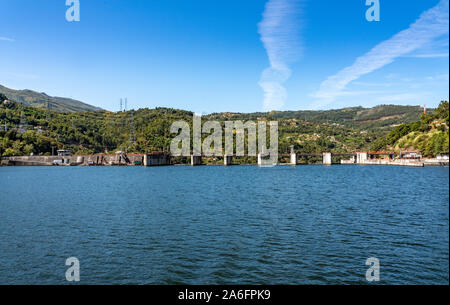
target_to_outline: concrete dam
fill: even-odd
[[[3,166],[164,166],[173,165],[172,157],[169,153],[161,152],[156,152],[145,154],[128,154],[121,152],[114,154],[77,155],[43,156],[22,156],[0,157],[0,165]],[[287,158],[288,163],[280,163],[294,166],[299,164],[299,159],[304,158],[313,157],[322,159],[322,165],[328,165],[339,164],[348,165],[352,164],[359,165],[389,165],[419,167],[428,166],[449,166],[448,155],[440,158],[428,159],[415,155],[417,152],[402,152],[398,153],[390,152],[369,152],[339,153],[335,154],[327,152],[326,153],[308,154],[292,152],[289,154],[279,154],[279,157]],[[188,159],[186,163],[192,166],[198,166],[203,165],[203,158],[208,158],[196,155],[191,155]],[[234,156],[226,154],[223,158],[223,166],[232,166]],[[259,154],[255,156],[258,165],[262,166],[265,155]],[[334,157],[341,157],[340,162],[334,163],[333,161]],[[350,159],[343,159],[345,157]]]

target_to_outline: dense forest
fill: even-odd
[[[170,133],[170,125],[177,120],[184,120],[192,126],[192,112],[166,108],[144,109],[116,112],[101,111],[81,112],[64,112],[27,106],[8,99],[0,93],[0,155],[6,156],[19,155],[50,155],[58,149],[69,149],[75,154],[99,153],[120,151],[147,153],[154,151],[168,151],[171,139],[177,135]],[[396,143],[411,132],[430,132],[430,138],[421,138],[418,149],[432,155],[448,151],[448,103],[445,102],[434,112],[419,119],[421,111],[420,107],[404,106],[380,106],[368,109],[360,107],[349,108],[337,110],[257,113],[250,114],[234,113],[217,113],[203,116],[202,120],[217,120],[221,122],[228,120],[252,120],[279,121],[279,153],[288,152],[291,145],[295,146],[296,150],[307,153],[338,152],[387,148],[393,149]],[[403,147],[412,144],[406,141]],[[434,144],[427,144],[430,139]]]

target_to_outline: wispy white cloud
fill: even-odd
[[[0,37],[0,41],[3,41],[14,42],[15,40],[11,38],[5,37]]]
[[[38,76],[34,74],[18,73],[11,73],[10,75],[14,77],[14,78],[25,79],[37,79],[38,77]]]
[[[384,83],[376,82],[370,82],[354,81],[353,84],[358,86],[375,87],[392,87],[392,83],[387,83],[389,82]]]
[[[427,80],[433,81],[440,80],[449,81],[449,75],[448,73],[446,74],[440,74],[435,76],[431,76],[427,77]]]
[[[415,54],[408,57],[423,58],[434,58],[449,57],[449,53],[428,53],[424,54]]]
[[[333,102],[340,94],[345,89],[348,84],[366,74],[370,73],[391,63],[397,58],[408,54],[428,44],[437,38],[448,33],[449,21],[449,0],[441,0],[438,5],[424,12],[409,28],[398,33],[390,39],[379,44],[363,56],[357,58],[354,64],[342,70],[335,75],[331,76],[321,84],[319,91],[311,95],[316,99],[313,108],[320,108]]]
[[[377,103],[395,103],[416,101],[418,99],[418,95],[414,93],[403,93],[399,94],[395,94],[382,96],[375,99],[376,104]]]
[[[435,39],[429,43],[417,50],[405,55],[404,57],[421,58],[442,58],[449,57],[449,35],[444,35],[440,37]]]
[[[281,108],[284,104],[287,97],[287,91],[282,85],[291,75],[291,70],[288,65],[298,58],[301,51],[301,46],[299,38],[300,32],[299,16],[300,14],[300,2],[303,0],[269,0],[266,5],[262,20],[258,25],[258,31],[267,53],[271,66],[263,71],[259,84],[264,91],[264,110],[273,110]]]

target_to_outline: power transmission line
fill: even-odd
[[[47,100],[46,113],[46,120],[49,124],[50,118],[50,111],[51,105],[50,107],[50,102],[51,101]]]
[[[20,134],[21,133],[25,133],[27,130],[27,126],[28,126],[26,118],[23,104],[21,104],[21,117],[18,130]]]
[[[134,131],[134,114],[135,113],[131,112],[130,125],[130,135],[129,144],[130,146],[136,143],[136,141]]]

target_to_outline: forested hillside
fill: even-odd
[[[449,154],[449,105],[448,101],[443,101],[436,110],[432,114],[428,113],[422,115],[420,120],[409,124],[403,124],[397,127],[392,131],[387,134],[387,136],[379,139],[372,145],[372,149],[377,150],[383,149],[394,150],[417,150],[426,156],[435,156],[441,154]]]
[[[118,112],[99,111],[93,112],[61,112],[33,107],[29,107],[13,101],[0,103],[0,156],[39,154],[50,154],[57,149],[71,149],[73,153],[100,153],[120,150],[132,152],[168,151],[171,139],[176,135],[170,133],[170,125],[177,120],[183,120],[192,125],[192,112],[167,108],[143,109]],[[404,123],[408,124],[418,120],[421,112],[420,107],[402,106],[379,106],[374,108],[367,109],[359,107],[338,110],[258,113],[249,114],[233,113],[219,113],[203,116],[203,120],[217,120],[221,122],[228,120],[264,120],[268,121],[277,120],[279,124],[279,153],[288,152],[290,146],[294,145],[297,150],[307,153],[334,152],[346,152],[369,149],[375,147],[382,148],[389,144],[384,137],[397,126]],[[0,96],[0,101],[4,101],[7,96]]]

